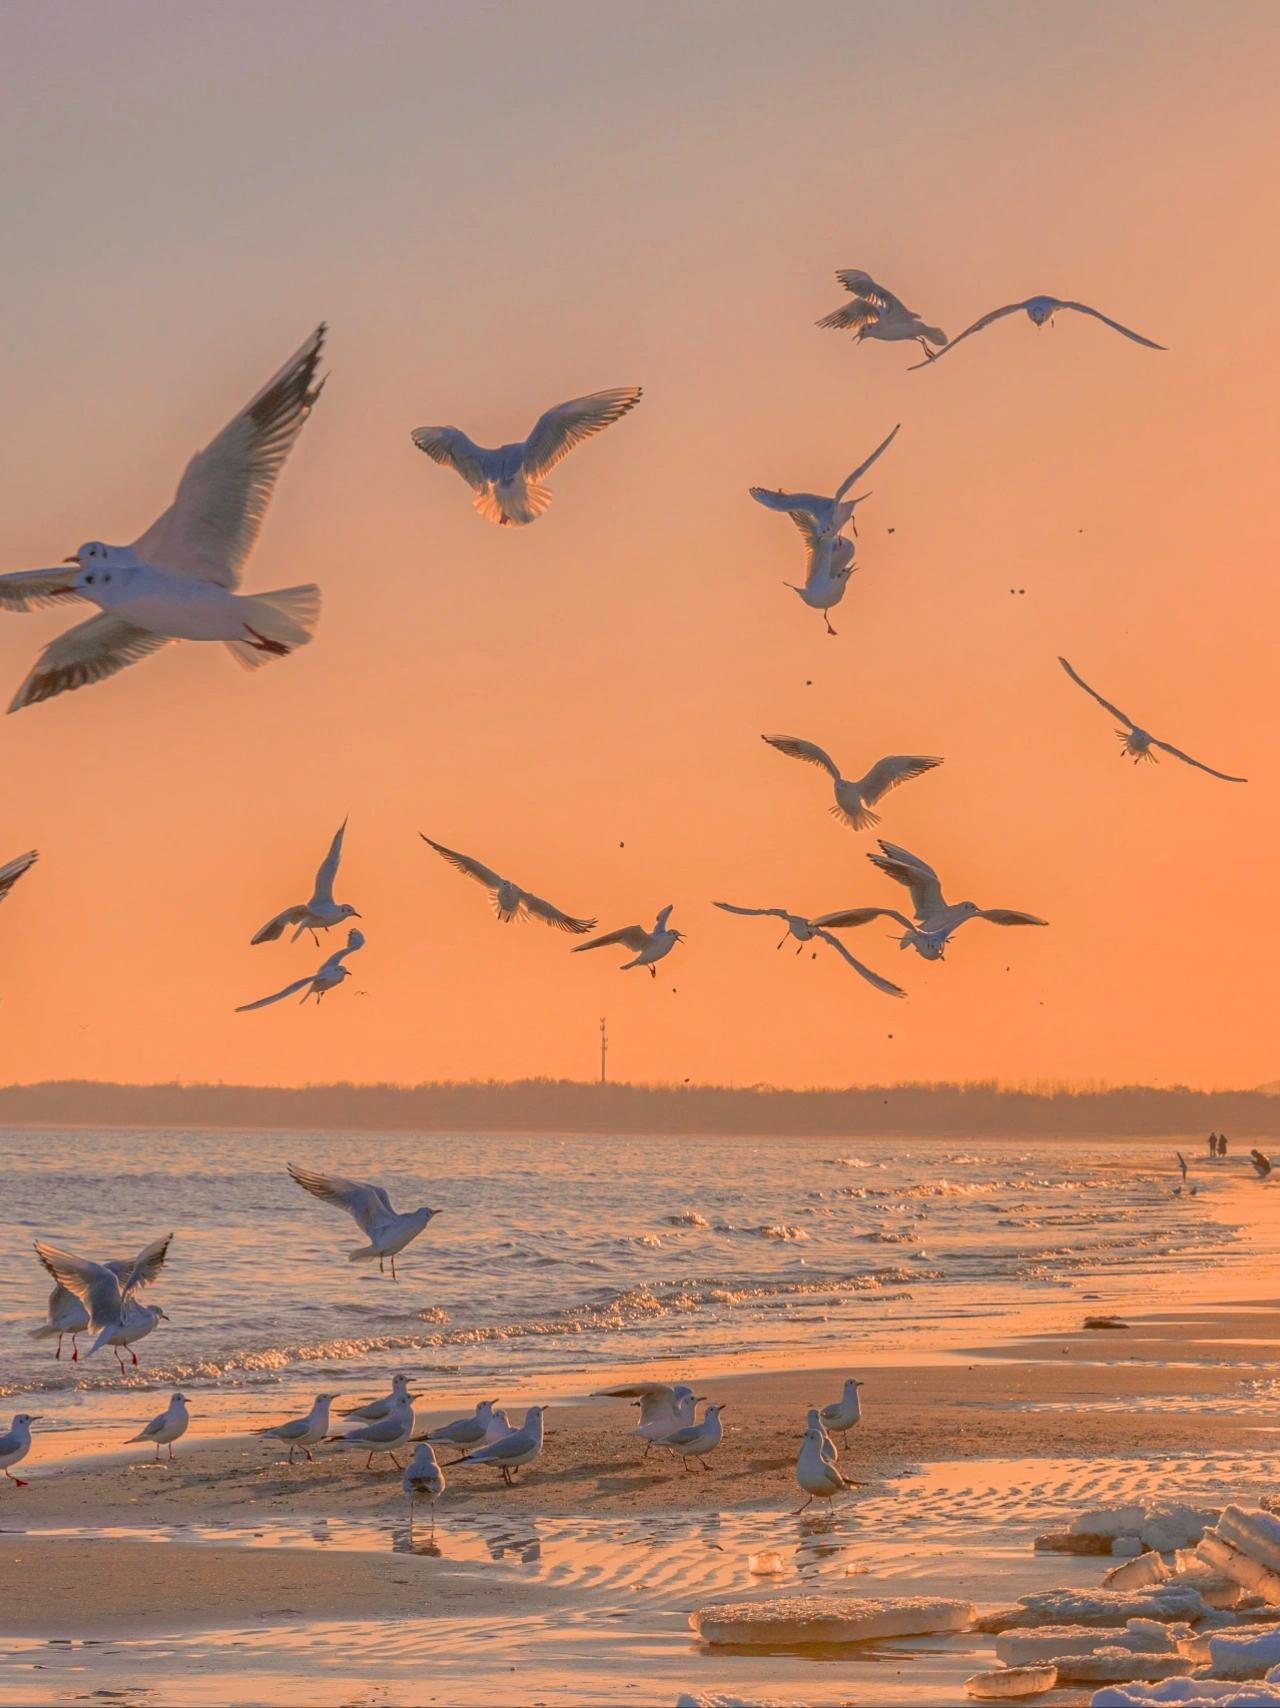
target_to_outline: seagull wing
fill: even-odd
[[[164,1264],[173,1233],[148,1243],[133,1259],[120,1279],[120,1291],[125,1300],[135,1291],[150,1284],[155,1280]],[[121,1272],[116,1265],[103,1265],[115,1272],[118,1276]]]
[[[641,400],[641,387],[621,387],[606,390],[568,401],[545,412],[539,419],[525,444],[522,465],[526,477],[537,480],[550,471],[581,441],[601,431],[624,415]]]
[[[999,926],[1047,926],[1048,921],[1014,909],[981,909],[976,916]]]
[[[626,947],[634,952],[639,952],[645,948],[649,940],[649,933],[642,925],[632,925],[595,938],[586,943],[575,946],[572,952],[576,953],[612,944],[618,944]]]
[[[878,459],[894,440],[901,428],[899,423],[873,452],[859,465],[851,473],[836,491],[835,499],[838,503],[850,488]]]
[[[328,958],[316,976],[338,969],[350,954],[364,947],[365,939],[363,933],[354,927],[349,932],[346,944]]]
[[[894,788],[925,773],[944,762],[940,758],[927,756],[892,755],[879,760],[859,783],[859,791],[865,803],[870,806]]]
[[[810,552],[816,552],[822,544],[821,536],[815,516],[807,511],[797,510],[789,513],[791,520],[800,532],[806,547]]]
[[[780,735],[764,735],[760,738],[787,756],[818,766],[826,770],[834,780],[839,781],[840,775],[837,767],[828,754],[816,744],[803,739]]]
[[[821,329],[854,330],[879,320],[882,311],[875,304],[856,296],[853,301],[843,305],[814,322]]]
[[[7,710],[11,712],[109,677],[167,644],[167,638],[137,627],[104,612],[64,632],[46,646],[26,680],[21,684]]]
[[[421,838],[458,871],[474,879],[489,889],[496,890],[503,881],[499,875],[477,860],[464,854],[451,850],[420,833]]]
[[[295,981],[273,994],[245,1005],[238,1005],[235,1012],[249,1012],[273,1004],[313,984],[315,975],[308,975]]]
[[[896,310],[904,314],[910,314],[901,300],[885,287],[873,279],[871,275],[860,269],[843,269],[836,272],[836,279],[855,297],[880,309],[891,311]]]
[[[16,882],[38,859],[38,852],[33,850],[12,860],[0,867],[0,901],[6,897]]]
[[[281,469],[324,386],[315,379],[326,330],[322,323],[280,370],[187,466],[172,504],[132,546],[136,556],[169,572],[233,589],[261,528]]]
[[[931,914],[946,906],[937,874],[927,863],[896,845],[881,841],[882,854],[868,854],[868,859],[882,871],[909,889],[916,919],[922,922]]]
[[[748,489],[751,496],[759,503],[772,510],[792,515],[799,525],[803,525],[797,513],[807,513],[808,521],[831,508],[832,500],[817,494],[800,492],[789,493],[779,489],[770,489],[759,486],[754,486]]]
[[[931,367],[943,356],[952,350],[967,337],[984,329],[1000,319],[1025,310],[1030,302],[1036,299],[1026,299],[991,311],[980,318],[924,361],[912,365],[911,372],[918,368]]]
[[[1087,304],[1071,301],[1061,301],[1058,306],[1064,309],[1069,309],[1094,317],[1131,340],[1151,349],[1163,351],[1167,348],[1147,338],[1109,317]]]
[[[67,586],[69,578],[77,572],[73,565],[59,568],[42,569],[15,572],[0,576],[0,608],[20,612],[44,606],[82,599],[83,595]]]
[[[89,1314],[92,1327],[97,1330],[119,1319],[123,1311],[123,1298],[120,1284],[115,1273],[106,1266],[74,1255],[36,1240],[35,1249],[40,1261],[54,1279],[82,1302]]]
[[[676,1396],[672,1385],[661,1383],[635,1383],[593,1391],[592,1397],[605,1397],[647,1400],[664,1399],[674,1402]]]
[[[411,435],[414,444],[437,463],[458,473],[475,491],[483,491],[498,472],[496,453],[478,445],[459,429],[449,426],[428,426],[415,429]]]
[[[385,1189],[339,1176],[323,1175],[288,1163],[288,1172],[297,1184],[318,1198],[347,1212],[367,1235],[373,1236],[378,1225],[393,1211]]]
[[[308,915],[310,909],[304,904],[298,904],[284,910],[263,926],[251,939],[251,945],[277,940],[288,926],[300,924]]]
[[[717,901],[712,904],[722,910],[745,916],[770,916],[785,919],[790,917],[785,909],[777,908],[750,908]]]
[[[1107,711],[1120,722],[1126,724],[1132,729],[1136,727],[1134,720],[1113,704],[1105,699],[1082,679],[1064,657],[1060,656],[1058,661],[1069,677]]]
[[[333,888],[342,854],[346,822],[345,818],[334,836],[327,854],[317,871],[315,883],[315,899],[332,904],[334,900]]]
[[[896,997],[903,997],[907,994],[903,989],[875,972],[854,957],[842,942],[825,929],[818,929],[815,934],[839,953],[846,962],[868,982],[885,994]]]
[[[1194,758],[1183,751],[1165,742],[1153,739],[1153,745],[1188,764],[1200,769],[1221,780],[1237,783],[1247,783],[1246,778],[1223,773]]]
[[[526,912],[554,928],[569,933],[583,935],[592,930],[598,922],[594,919],[579,919],[568,915],[545,900],[527,891],[521,891]]]
[[[896,909],[876,907],[866,907],[834,912],[818,917],[811,922],[814,926],[826,929],[843,929],[863,926],[881,917],[890,918],[908,930],[915,930],[913,923]]]

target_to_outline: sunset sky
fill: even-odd
[[[36,845],[42,860],[0,910],[1,1079],[405,1080],[594,1073],[599,1015],[608,1014],[615,1077],[793,1085],[965,1077],[1249,1085],[1280,1077],[1271,934],[1258,918],[1280,836],[1277,722],[1275,113],[1280,10],[1269,4],[1190,5],[719,3],[158,4],[12,4],[4,10],[5,404],[0,436],[0,571],[55,563],[88,538],[129,541],[165,506],[187,458],[325,318],[331,379],[287,466],[245,582],[258,591],[316,579],[326,599],[314,646],[251,677],[219,647],[175,646],[114,679],[2,720],[3,859]],[[712,899],[817,912],[903,899],[862,857],[875,843],[830,819],[825,778],[768,750],[762,731],[816,739],[856,774],[885,752],[943,754],[946,765],[885,800],[883,833],[935,863],[949,895],[1045,915],[1047,932],[966,926],[939,967],[900,953],[879,923],[846,938],[854,952],[910,989],[905,1004],[880,997],[831,955],[775,954],[776,925],[716,913]],[[555,503],[535,527],[501,531],[475,516],[464,484],[413,449],[413,426],[453,422],[488,444],[523,437],[542,408],[584,391],[641,383],[643,403],[549,476]],[[986,310],[1040,291],[1084,299],[1170,348],[1156,355],[1072,315],[1039,333],[1020,317],[969,340],[934,372],[906,372],[915,347],[855,343],[812,324],[841,302],[840,267],[865,267],[953,336]],[[828,491],[901,420],[859,515],[859,569],[832,638],[782,583],[804,573],[794,530],[746,496],[751,483]],[[673,903],[688,938],[651,979],[538,926],[499,927],[483,895],[424,848],[418,831],[473,854],[607,931]],[[310,944],[249,947],[254,929],[309,888],[331,834],[351,815],[338,896],[361,908],[369,944],[324,1005],[232,1012],[320,963]],[[1159,734],[1251,784],[1234,788],[1176,763],[1123,764],[1107,717],[1061,675],[1057,655]],[[75,610],[0,615],[3,701]]]

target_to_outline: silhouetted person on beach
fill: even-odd
[[[1272,1171],[1272,1164],[1269,1158],[1255,1148],[1250,1151],[1250,1158],[1257,1174],[1260,1179],[1266,1179]]]
[[[1216,1132],[1211,1132],[1208,1138],[1208,1153],[1211,1158],[1216,1158],[1217,1152],[1217,1137]]]
[[[1218,1156],[1224,1159],[1227,1155],[1227,1138],[1225,1134],[1220,1134],[1217,1143]]]

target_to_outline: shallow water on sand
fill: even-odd
[[[1253,1186],[1242,1158],[1215,1166],[1192,1154],[1194,1194],[1179,1191],[1173,1140],[1061,1143],[683,1139],[13,1131],[5,1131],[7,1215],[0,1234],[5,1360],[0,1396],[38,1395],[51,1428],[77,1429],[111,1411],[113,1394],[178,1385],[199,1395],[203,1413],[279,1405],[279,1388],[329,1381],[377,1386],[402,1363],[440,1404],[499,1387],[590,1388],[592,1371],[665,1361],[726,1367],[747,1348],[752,1363],[822,1364],[908,1346],[975,1344],[978,1322],[1061,1303],[1064,1290],[1104,1286],[1108,1309],[1151,1298],[1153,1280],[1229,1263],[1238,1249],[1238,1208]],[[172,1317],[137,1347],[141,1362],[122,1377],[108,1349],[74,1364],[28,1332],[42,1321],[49,1281],[30,1249],[36,1236],[98,1259],[126,1255],[173,1228],[171,1259],[147,1297]],[[397,1205],[436,1204],[443,1211],[401,1258],[399,1283],[345,1257],[364,1238],[346,1216],[300,1191],[283,1171],[286,1159],[385,1183]]]

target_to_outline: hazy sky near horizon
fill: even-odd
[[[7,4],[2,15],[5,408],[0,430],[0,571],[56,562],[86,539],[131,540],[167,502],[182,465],[324,317],[332,379],[289,461],[245,581],[251,591],[316,579],[326,599],[315,645],[251,677],[217,647],[176,646],[112,680],[0,721],[7,826],[0,858],[38,845],[42,860],[0,910],[2,1078],[404,1079],[594,1073],[598,1015],[608,1014],[615,1077],[818,1084],[889,1078],[1040,1077],[1251,1085],[1279,1074],[1269,941],[1252,919],[1280,834],[1276,717],[1274,198],[1280,11],[1270,5],[719,3],[141,4]],[[887,751],[944,754],[945,766],[885,799],[883,833],[935,863],[950,895],[1041,913],[1050,931],[966,927],[940,967],[900,953],[878,924],[846,938],[854,952],[910,989],[905,1004],[879,997],[832,955],[775,954],[776,924],[720,915],[712,899],[814,912],[902,899],[862,858],[874,843],[831,820],[824,777],[765,748],[764,730],[814,738],[856,772]],[[640,383],[642,405],[553,472],[554,505],[533,528],[500,531],[475,516],[464,484],[412,448],[414,425],[450,421],[490,444],[522,436],[544,406],[596,388]],[[1079,297],[1170,347],[1154,355],[1077,316],[1038,333],[1022,318],[971,339],[934,372],[907,373],[912,350],[816,331],[846,266],[864,266],[953,336],[985,310],[1039,291]],[[751,483],[828,490],[900,420],[859,517],[859,565],[831,638],[783,584],[804,570],[792,527],[748,498]],[[539,927],[500,928],[481,894],[418,841],[419,829],[613,929],[672,903],[688,939],[650,979]],[[339,895],[361,908],[369,944],[325,1004],[232,1012],[319,964],[311,944],[249,948],[254,928],[298,899],[344,814],[351,818]],[[1061,675],[1057,654],[1159,734],[1251,783],[1233,788],[1175,763],[1122,764],[1108,718]],[[0,685],[5,701],[68,612],[0,616]]]

